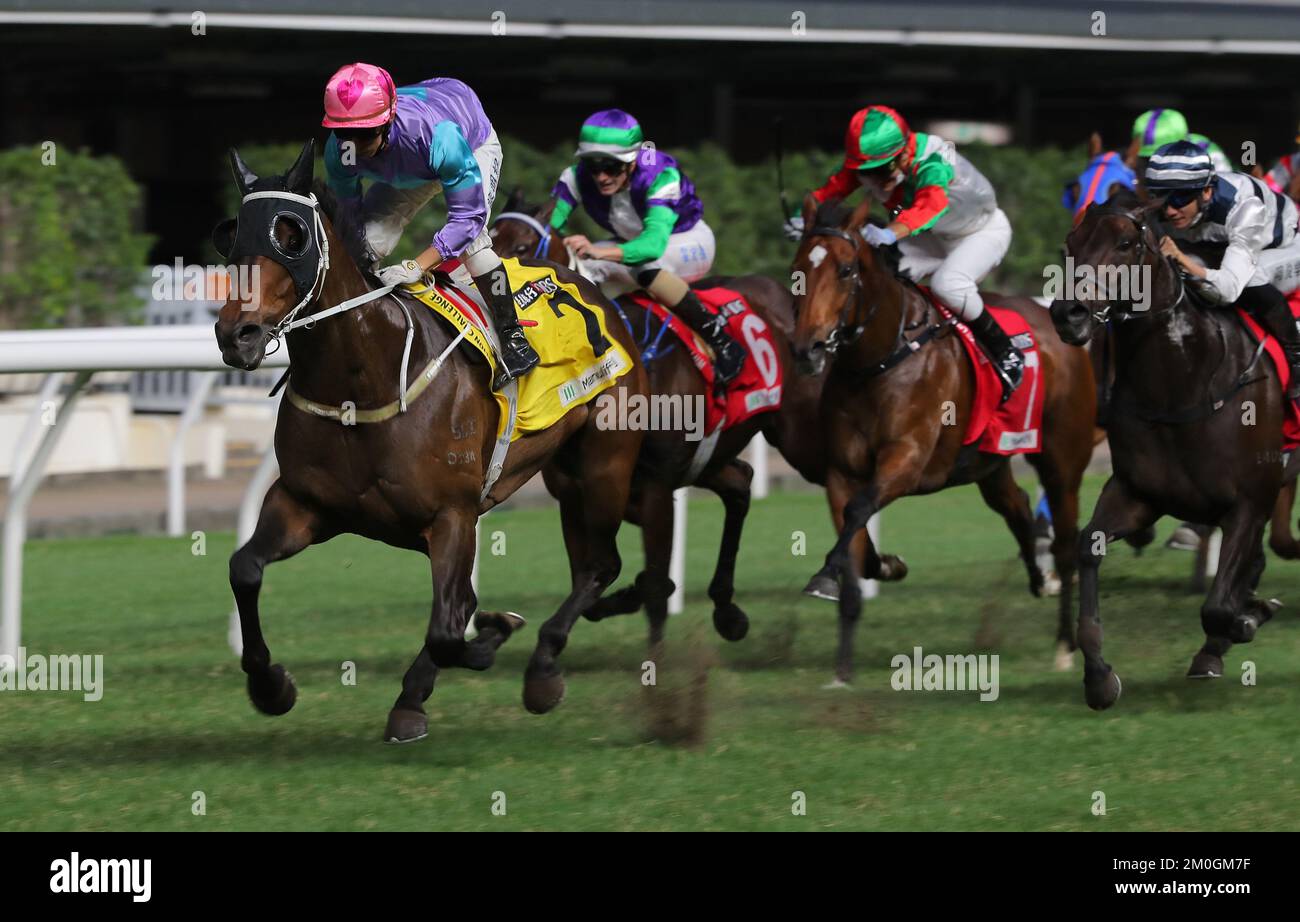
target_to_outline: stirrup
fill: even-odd
[[[499,390],[511,380],[520,377],[540,363],[540,357],[528,341],[521,327],[515,326],[497,331],[500,347],[496,374],[492,383],[492,390]]]

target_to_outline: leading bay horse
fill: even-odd
[[[759,431],[806,480],[824,485],[826,464],[817,417],[824,376],[796,375],[788,340],[795,327],[790,290],[762,275],[712,278],[696,283],[698,287],[723,286],[741,293],[770,329],[776,354],[763,359],[778,362],[784,373],[783,401],[778,411],[759,414],[723,431],[706,465],[696,473],[692,468],[701,445],[681,429],[646,432],[625,517],[641,528],[646,567],[633,584],[602,599],[585,615],[593,621],[646,608],[651,645],[662,641],[668,598],[675,589],[668,575],[673,541],[673,490],[690,482],[715,492],[725,505],[725,519],[718,561],[708,591],[714,605],[713,624],[724,639],[739,640],[748,632],[748,617],[734,602],[734,573],[742,532],[750,501],[751,466],[738,456]],[[626,297],[616,305],[628,328],[641,332],[642,345],[659,344],[647,350],[648,390],[653,396],[702,403],[707,399],[705,381],[688,352],[642,307]],[[568,266],[572,261],[559,235],[548,227],[554,200],[542,206],[530,205],[515,190],[492,225],[493,244],[498,254],[528,262],[534,258]]]
[[[840,526],[838,540],[805,592],[832,598],[838,584],[840,627],[835,682],[846,683],[851,679],[853,637],[862,604],[857,577],[900,580],[908,573],[905,563],[893,554],[878,554],[864,527],[871,516],[898,498],[975,482],[988,506],[1003,516],[1018,544],[1032,594],[1043,595],[1044,577],[1035,560],[1033,522],[1027,497],[1014,480],[1008,457],[979,452],[962,444],[974,397],[974,372],[956,332],[915,285],[897,276],[881,251],[867,246],[860,233],[870,211],[869,200],[852,211],[832,203],[819,207],[810,195],[804,202],[805,233],[794,260],[795,273],[802,273],[807,287],[796,303],[798,322],[792,345],[804,368],[814,372],[830,362],[821,415],[829,458],[828,495]],[[1064,345],[1055,334],[1046,311],[1033,300],[989,294],[988,302],[1020,312],[1030,324],[1038,343],[1044,401],[1040,453],[1026,455],[1045,489],[1055,529],[1051,549],[1061,584],[1057,639],[1057,667],[1067,666],[1073,646],[1071,597],[1079,486],[1094,445],[1095,393],[1090,362],[1084,350]],[[859,555],[850,551],[855,541],[866,542],[865,566],[858,570]]]
[[[269,343],[283,335],[292,360],[288,388],[317,407],[311,413],[284,399],[276,422],[275,447],[281,473],[264,500],[256,532],[230,559],[230,581],[238,604],[249,698],[262,713],[279,716],[294,706],[297,690],[283,667],[272,662],[260,625],[258,601],[265,566],[346,532],[427,554],[432,570],[433,605],[423,645],[407,672],[387,722],[384,739],[403,743],[427,735],[424,706],[443,667],[486,669],[509,634],[522,622],[516,615],[479,615],[475,640],[465,641],[466,627],[478,604],[471,583],[477,519],[545,467],[573,485],[560,494],[565,543],[572,570],[572,591],[542,628],[525,676],[523,699],[528,710],[541,714],[559,703],[565,687],[557,659],[578,616],[592,606],[621,570],[616,540],[643,434],[633,430],[600,428],[589,405],[573,408],[552,427],[513,441],[491,492],[484,492],[499,416],[487,365],[453,344],[453,331],[431,311],[391,295],[375,298],[373,282],[359,270],[343,241],[356,239],[323,186],[312,182],[314,142],[309,142],[284,176],[257,177],[232,149],[231,162],[243,201],[238,218],[219,225],[213,237],[219,251],[256,270],[257,285],[249,302],[234,295],[220,308],[215,333],[226,364],[249,371],[260,366]],[[645,393],[645,375],[624,327],[611,313],[606,325],[634,360],[616,386],[628,398]],[[425,389],[399,394],[405,343],[411,343],[411,378]],[[564,271],[561,279],[578,283],[589,303],[613,311],[592,286]],[[326,319],[324,311],[355,299],[365,303]],[[354,408],[354,422],[319,408]],[[289,325],[299,313],[308,325]]]
[[[1115,346],[1115,385],[1108,429],[1114,473],[1104,486],[1091,519],[1079,538],[1080,598],[1077,639],[1084,656],[1085,699],[1097,710],[1112,706],[1121,693],[1121,681],[1102,657],[1102,631],[1099,607],[1099,567],[1108,542],[1145,528],[1166,514],[1224,529],[1218,573],[1200,612],[1206,642],[1193,659],[1187,675],[1196,679],[1223,676],[1223,657],[1232,644],[1252,641],[1259,626],[1270,618],[1276,604],[1253,595],[1266,564],[1261,538],[1284,476],[1282,446],[1283,396],[1275,369],[1230,311],[1196,309],[1173,262],[1161,257],[1154,223],[1157,207],[1143,204],[1129,193],[1089,210],[1066,239],[1066,253],[1076,267],[1116,267],[1137,273],[1146,293],[1141,302],[1102,299],[1100,291],[1085,291],[1086,298],[1054,301],[1052,319],[1063,340],[1082,345],[1109,319]]]

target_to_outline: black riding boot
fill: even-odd
[[[1024,356],[1013,344],[994,319],[990,311],[984,310],[974,322],[966,322],[979,344],[990,357],[994,368],[1002,382],[1003,390],[1000,402],[1005,403],[1022,380],[1024,371]]]
[[[747,353],[743,346],[733,338],[726,328],[724,319],[705,308],[694,292],[688,292],[684,298],[671,310],[704,338],[714,352],[716,378],[719,383],[726,384],[737,376],[742,370]]]
[[[490,308],[493,322],[500,344],[500,361],[495,379],[491,385],[497,391],[509,381],[526,373],[541,360],[527,339],[525,333],[518,320],[513,301],[513,293],[504,267],[499,266],[484,274],[473,278],[476,287]]]
[[[1278,341],[1283,350],[1290,369],[1290,379],[1286,395],[1291,401],[1300,397],[1300,334],[1286,298],[1276,287],[1270,284],[1246,287],[1238,303]]]

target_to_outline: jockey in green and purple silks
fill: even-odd
[[[549,224],[562,234],[575,207],[582,206],[594,221],[613,236],[612,240],[594,243],[581,235],[566,235],[563,242],[579,260],[579,269],[611,297],[642,287],[704,337],[714,352],[717,380],[725,384],[742,369],[746,351],[726,330],[724,320],[704,308],[687,284],[709,274],[715,251],[714,233],[702,219],[703,207],[692,184],[674,158],[645,143],[641,127],[633,117],[620,109],[597,111],[582,125],[576,163],[562,173],[552,192],[555,203]]]
[[[378,277],[388,286],[419,282],[427,270],[458,257],[489,307],[500,343],[501,360],[494,388],[532,368],[539,360],[517,320],[510,283],[499,256],[493,250],[486,224],[498,183],[503,151],[475,92],[458,79],[438,78],[398,89],[385,69],[358,62],[339,69],[326,86],[324,126],[333,129],[325,147],[324,159],[329,186],[363,229],[370,271],[393,251],[410,219],[441,190],[448,204],[448,220],[416,259],[377,270]],[[362,178],[371,182],[363,197]]]

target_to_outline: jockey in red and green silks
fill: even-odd
[[[563,235],[572,212],[580,205],[613,239],[594,243],[578,233],[564,236],[565,246],[577,257],[580,271],[612,298],[641,286],[703,336],[715,353],[716,379],[724,384],[740,373],[746,352],[726,330],[723,319],[706,310],[687,284],[709,274],[715,253],[714,234],[702,217],[703,207],[692,184],[675,159],[645,142],[639,122],[623,110],[611,109],[595,113],[582,125],[576,163],[564,170],[551,193],[555,201],[549,224]]]
[[[912,132],[901,115],[889,107],[874,105],[859,111],[851,119],[845,138],[844,166],[812,194],[818,203],[843,199],[862,189],[883,203],[891,219],[887,226],[864,225],[861,236],[872,246],[898,245],[901,254],[900,271],[916,281],[929,276],[932,294],[966,323],[1002,377],[1004,401],[1023,378],[1024,358],[986,310],[977,286],[1002,260],[1010,246],[1011,228],[987,179],[948,142],[930,133]],[[787,230],[803,232],[801,219],[792,219]]]

